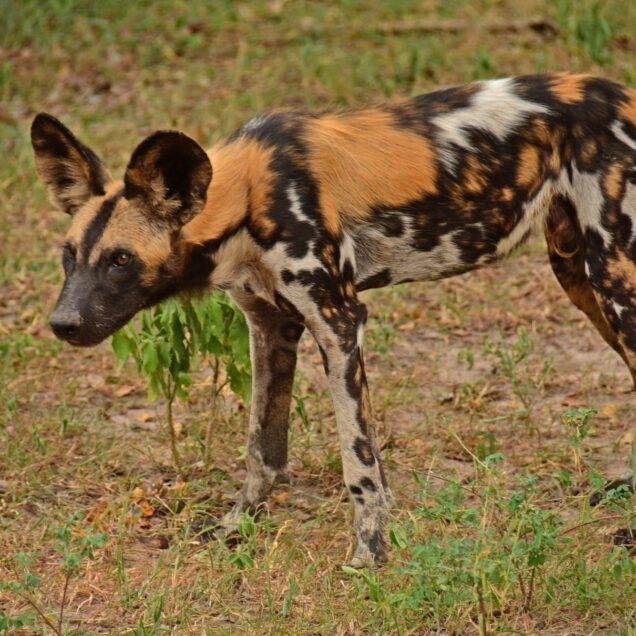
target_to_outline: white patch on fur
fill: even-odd
[[[549,112],[546,106],[521,99],[514,91],[514,83],[511,78],[482,82],[478,92],[472,96],[470,106],[456,109],[433,118],[433,122],[439,130],[437,134],[440,140],[440,150],[443,161],[450,170],[455,168],[456,156],[452,149],[453,145],[469,150],[473,150],[467,135],[468,129],[474,128],[491,133],[500,141],[504,141],[509,134],[522,124],[528,115]]]
[[[299,221],[308,223],[313,224],[312,220],[304,213],[297,191],[296,186],[294,182],[292,182],[287,189],[287,195],[289,199],[291,204],[290,211]]]
[[[295,274],[303,270],[312,270],[318,268],[324,269],[324,265],[320,261],[313,253],[313,242],[310,243],[307,253],[303,258],[293,258],[288,255],[287,250],[287,245],[282,242],[278,242],[269,250],[263,254],[262,261],[272,273],[278,277],[283,270],[288,270]]]
[[[498,243],[496,253],[497,257],[502,257],[508,254],[521,243],[528,234],[535,231],[544,221],[549,209],[549,202],[553,194],[554,186],[552,182],[546,182],[532,200],[524,204],[523,209],[523,216],[510,233]]]
[[[268,117],[267,115],[258,115],[250,120],[245,124],[243,125],[242,129],[245,131],[252,131],[256,130],[264,124]]]
[[[619,318],[620,319],[622,314],[625,309],[625,307],[614,301],[612,301],[612,307],[614,311]]]
[[[339,265],[341,272],[344,268],[344,265],[346,261],[350,262],[355,273],[356,263],[354,244],[352,239],[350,235],[345,232],[344,237],[340,245],[340,260]]]
[[[616,121],[611,125],[611,130],[618,139],[625,144],[635,150],[636,150],[636,140],[633,139],[626,134],[623,129],[623,125],[621,121]]]
[[[577,210],[579,222],[584,233],[586,229],[590,228],[598,232],[606,246],[611,243],[611,236],[607,230],[601,225],[601,214],[604,202],[604,198],[600,183],[600,174],[581,173],[572,165],[572,195]]]
[[[243,289],[248,285],[256,296],[274,305],[274,280],[267,268],[263,267],[262,250],[254,241],[244,229],[229,239],[223,242],[214,257],[216,266],[212,273],[210,280],[210,286],[225,289]]]
[[[621,204],[621,209],[622,213],[630,218],[632,225],[632,230],[630,240],[630,247],[636,236],[636,185],[628,182],[626,186],[625,194]]]
[[[364,324],[360,323],[358,326],[357,331],[357,337],[356,335],[357,343],[358,347],[362,348],[364,339]]]

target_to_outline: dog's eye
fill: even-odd
[[[132,255],[127,252],[123,251],[118,251],[114,256],[113,260],[113,264],[118,267],[123,267],[129,264],[132,259]]]

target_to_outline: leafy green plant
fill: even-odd
[[[95,551],[104,547],[108,538],[105,533],[98,533],[82,525],[82,513],[76,513],[65,520],[64,524],[54,530],[56,541],[54,549],[61,561],[61,571],[64,578],[61,598],[57,617],[53,618],[46,610],[47,600],[40,588],[42,581],[41,577],[33,571],[37,555],[23,552],[16,553],[11,560],[10,566],[15,578],[9,581],[0,581],[0,591],[14,595],[31,608],[31,612],[26,611],[14,616],[9,616],[0,610],[0,632],[8,632],[12,629],[32,625],[39,619],[50,630],[58,636],[63,636],[64,613],[68,598],[67,594],[71,579],[78,574],[83,563],[87,560],[95,560]]]
[[[207,360],[212,370],[212,414],[209,420],[206,435],[205,462],[209,464],[209,452],[219,396],[228,383],[236,394],[249,402],[251,377],[249,362],[249,336],[245,319],[235,306],[221,295],[210,295],[181,302],[173,299],[142,313],[139,326],[132,323],[112,336],[111,345],[121,365],[130,357],[134,359],[140,372],[147,378],[151,397],[163,396],[166,404],[166,414],[173,461],[181,479],[185,481],[187,476],[183,467],[178,447],[173,415],[173,406],[176,398],[186,399],[191,382],[191,370],[198,361]]]
[[[590,425],[594,415],[599,411],[592,407],[574,407],[567,410],[562,419],[566,426],[573,431],[569,441],[573,449],[575,466],[580,473],[581,471],[581,445],[583,441],[589,434]]]
[[[625,586],[633,585],[636,567],[626,548],[601,547],[595,542],[579,541],[573,536],[576,532],[589,533],[595,520],[586,515],[584,522],[565,528],[559,509],[546,509],[542,484],[536,476],[518,478],[510,488],[502,471],[492,465],[482,470],[470,489],[453,480],[437,491],[429,480],[419,479],[422,503],[401,523],[394,523],[389,533],[395,563],[382,573],[342,569],[353,577],[356,586],[376,608],[372,624],[397,633],[462,630],[471,623],[483,634],[491,633],[497,625],[498,631],[513,631],[505,619],[508,614],[528,613],[551,605],[588,612],[590,603],[599,599],[620,608]]]

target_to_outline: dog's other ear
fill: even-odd
[[[125,197],[130,200],[138,199],[147,206],[153,217],[167,224],[174,229],[178,229],[190,221],[204,208],[207,198],[207,190],[212,178],[212,165],[205,151],[193,140],[182,133],[171,131],[161,131],[155,133],[143,141],[135,150],[125,173]]]
[[[111,179],[106,167],[95,153],[83,144],[59,121],[54,117],[45,113],[40,113],[34,119],[31,129],[31,139],[35,154],[37,171],[47,186],[50,197],[55,205],[71,215],[92,196],[99,196],[105,193],[104,187]]]

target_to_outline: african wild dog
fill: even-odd
[[[416,280],[433,280],[458,274],[498,260],[520,244],[537,225],[545,228],[551,264],[562,288],[624,360],[636,380],[636,92],[612,82],[590,76],[549,74],[474,83],[372,108],[319,113],[279,112],[257,116],[207,154],[193,140],[177,132],[156,132],[136,147],[122,181],[113,181],[102,161],[53,117],[40,113],[33,122],[32,135],[38,170],[59,206],[73,216],[62,254],[66,280],[50,322],[57,336],[75,345],[96,345],[132,318],[140,310],[174,294],[215,288],[227,290],[245,313],[250,324],[254,385],[249,431],[247,480],[234,508],[224,519],[228,527],[242,510],[260,505],[275,482],[286,479],[288,416],[298,341],[306,327],[319,344],[336,412],[345,483],[353,499],[357,545],[352,563],[357,566],[386,558],[383,525],[389,492],[377,448],[361,348],[367,310],[357,295],[362,290]]]

